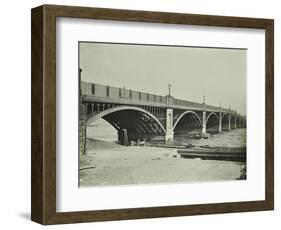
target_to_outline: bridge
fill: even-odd
[[[202,103],[193,102],[185,100],[177,99],[171,96],[169,86],[169,94],[165,96],[161,96],[137,91],[124,88],[120,88],[80,81],[80,112],[79,116],[80,126],[80,154],[86,153],[86,128],[92,126],[95,121],[102,118],[112,125],[118,131],[118,139],[120,140],[122,133],[126,130],[129,141],[135,141],[143,139],[150,140],[161,140],[168,141],[173,139],[176,135],[197,134],[204,136],[208,133],[216,133],[246,127],[246,117],[229,108],[216,107],[205,103],[205,97]]]

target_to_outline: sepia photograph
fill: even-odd
[[[121,186],[155,184],[196,183],[243,180],[247,179],[246,155],[247,137],[247,107],[246,102],[247,62],[247,49],[239,48],[181,46],[175,45],[108,43],[88,41],[80,41],[78,45],[79,51],[78,61],[79,65],[78,75],[79,83],[79,187],[96,186]]]

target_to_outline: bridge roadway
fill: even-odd
[[[204,136],[208,133],[212,133],[226,131],[233,129],[246,127],[246,117],[239,114],[233,110],[225,108],[205,104],[205,101],[198,103],[174,98],[170,95],[163,96],[155,95],[127,89],[95,84],[87,82],[80,82],[80,153],[86,153],[86,128],[93,125],[96,120],[102,118],[111,124],[118,132],[119,139],[121,138],[122,130],[126,129],[129,141],[135,141],[139,139],[154,140],[163,140],[168,141],[173,139],[175,135],[188,134],[199,134]]]

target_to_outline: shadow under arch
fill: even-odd
[[[238,117],[236,119],[236,128],[240,128],[240,124],[241,120],[240,119],[242,118]]]
[[[243,124],[243,118],[239,116],[238,116],[236,120],[236,128],[242,128],[243,127],[242,122]]]
[[[216,113],[212,112],[207,116],[206,121],[206,132],[209,133],[218,133],[219,131],[219,121],[220,123],[219,119],[220,119],[218,115]]]
[[[130,140],[145,139],[150,140],[159,138],[162,139],[166,134],[166,130],[157,118],[152,114],[145,110],[141,108],[130,106],[119,106],[110,108],[92,116],[87,119],[87,126],[90,126],[92,123],[101,118],[105,120],[113,126],[118,132],[126,128],[128,135],[128,139]]]
[[[230,116],[230,127],[231,129],[235,129],[236,117],[234,114]]]
[[[180,115],[176,121],[173,127],[174,134],[185,134],[193,132],[197,133],[201,132],[202,126],[202,121],[198,114],[196,112],[192,111],[186,111]]]
[[[221,118],[221,122],[222,130],[224,131],[228,131],[229,129],[229,114],[228,113],[224,113]]]

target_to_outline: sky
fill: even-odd
[[[217,106],[221,103],[222,107],[235,109],[242,115],[246,115],[246,60],[247,50],[243,49],[234,49],[194,47],[160,46],[152,45],[99,43],[79,42],[79,61],[82,71],[81,80],[98,84],[108,85],[118,87],[125,87],[128,89],[159,95],[168,95],[168,85],[171,84],[171,94],[174,98],[198,102],[202,103],[204,95],[207,104]]]

